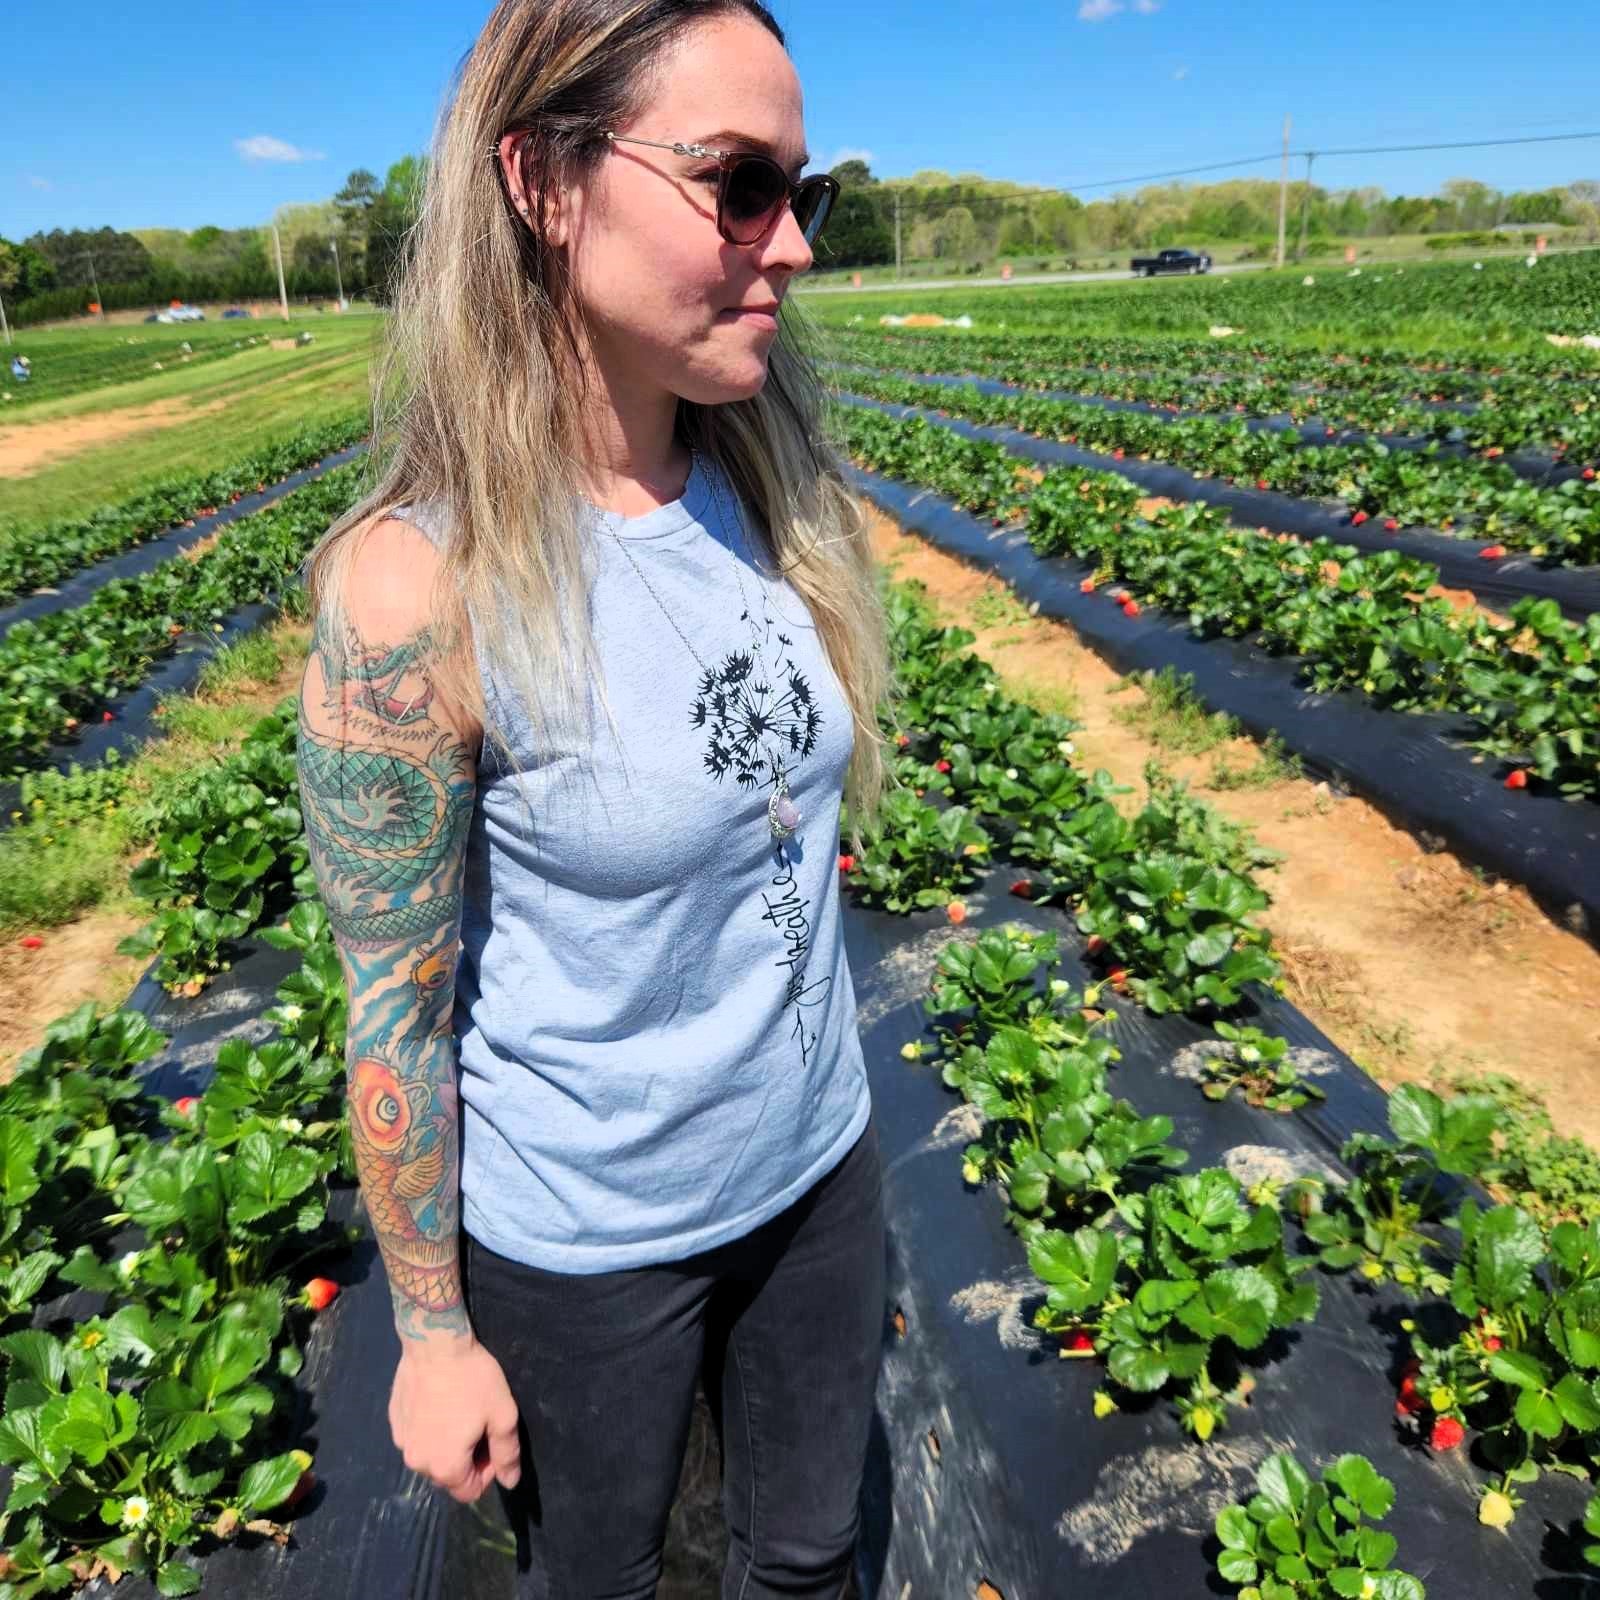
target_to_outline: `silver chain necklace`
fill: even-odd
[[[768,800],[767,815],[771,836],[778,842],[792,837],[802,820],[802,814],[795,805],[789,791],[786,773],[776,754],[770,749],[766,753],[767,764],[774,777],[774,789]],[[612,529],[608,529],[639,578],[709,681],[716,675],[706,665],[648,579],[628,548],[628,542]],[[702,463],[699,452],[691,450],[692,466],[699,465],[709,481],[721,526],[737,528],[740,541],[750,552],[753,566],[755,560],[753,546],[745,532],[743,522],[736,509],[732,519],[728,517],[715,469]],[[751,627],[753,657],[764,679],[767,671],[760,645],[760,633],[743,584],[739,554],[734,550],[735,573],[744,607],[744,614]]]

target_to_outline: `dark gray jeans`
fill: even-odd
[[[697,1379],[702,1379],[723,1448],[723,1497],[730,1547],[722,1584],[723,1600],[835,1600],[843,1591],[858,1531],[858,1506],[885,1319],[882,1187],[875,1123],[871,1122],[850,1153],[791,1207],[743,1238],[672,1264],[590,1275],[557,1274],[509,1261],[468,1236],[464,1245],[464,1293],[477,1338],[500,1362],[522,1414],[523,1479],[507,1501],[523,1524],[517,1543],[532,1558],[518,1581],[522,1600],[651,1600],[660,1578],[664,1537],[688,1439]]]

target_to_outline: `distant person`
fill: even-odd
[[[20,383],[27,382],[31,376],[31,363],[28,357],[16,355],[11,362],[11,372],[14,379]]]

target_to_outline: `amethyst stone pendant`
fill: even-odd
[[[801,820],[801,814],[790,797],[786,780],[781,775],[768,804],[768,814],[770,830],[775,839],[782,840],[789,838],[795,833]]]

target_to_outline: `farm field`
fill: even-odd
[[[864,1040],[887,1145],[926,1196],[890,1193],[897,1248],[886,1368],[906,1395],[959,1370],[953,1422],[887,1415],[882,1449],[982,1478],[1029,1429],[1091,1442],[1047,1457],[1005,1516],[1053,1505],[1083,1593],[1181,1571],[1176,1593],[1249,1583],[1284,1555],[1342,1571],[1337,1594],[1581,1596],[1600,1513],[1600,765],[1600,351],[1599,257],[1175,283],[816,297],[802,303],[834,390],[828,421],[868,512],[901,686],[879,715],[898,787],[861,853],[839,846]],[[295,567],[360,487],[372,319],[316,319],[309,346],[224,348],[168,327],[133,370],[125,327],[45,334],[69,376],[0,421],[0,984],[0,1138],[6,1146],[0,1347],[11,1364],[0,1451],[13,1476],[7,1581],[60,1589],[115,1568],[164,1594],[248,1592],[268,1542],[312,1584],[350,1559],[335,1531],[375,1488],[358,1440],[382,1415],[354,1373],[387,1306],[362,1237],[342,1110],[343,977],[309,874],[295,784],[293,698],[309,638]],[[1001,1524],[968,1592],[1032,1595],[1031,1526]],[[506,1593],[504,1552],[439,1509],[436,1536],[476,1595]],[[1152,1494],[1114,1527],[1108,1463],[1161,1459],[1202,1516]],[[685,1600],[718,1559],[699,1504],[675,1558]],[[101,1507],[134,1495],[160,1518],[108,1527]],[[972,317],[970,329],[880,324],[915,313]],[[923,1513],[878,1499],[876,1527]],[[1027,1392],[1002,1418],[966,1409]]]

